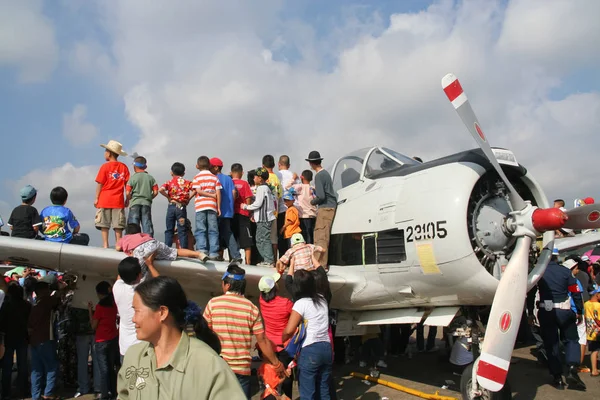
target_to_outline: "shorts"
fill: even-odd
[[[108,228],[119,229],[126,229],[126,221],[124,209],[110,208],[101,208],[97,210],[95,217],[95,225],[97,229]]]
[[[250,249],[253,245],[253,237],[251,231],[251,226],[250,217],[239,214],[235,214],[233,218],[232,230],[237,241],[238,241],[240,248],[245,249]]]
[[[156,252],[155,260],[167,260],[172,261],[176,260],[177,256],[177,249],[169,247],[164,243],[160,242],[154,239],[137,246],[133,251],[133,256],[137,258],[141,265],[145,265],[145,259],[150,255],[155,252]]]
[[[272,222],[271,227],[271,237],[270,237],[272,246],[273,245],[278,245],[278,229],[277,220],[273,220],[275,221],[270,221]]]
[[[600,341],[593,340],[589,340],[588,343],[588,348],[590,352],[600,351]]]
[[[577,330],[579,338],[579,344],[581,345],[585,345],[587,344],[587,340],[586,323],[584,318],[583,322],[577,325]]]

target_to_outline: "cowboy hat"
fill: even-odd
[[[312,161],[319,161],[323,160],[323,159],[318,151],[311,151],[309,154],[307,159],[304,159],[309,162]]]
[[[116,141],[112,140],[110,140],[106,145],[102,144],[100,146],[118,155],[124,156],[128,156],[126,152],[122,151],[122,144]]]

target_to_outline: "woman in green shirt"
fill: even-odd
[[[136,287],[133,302],[134,314],[133,321],[136,327],[137,338],[142,341],[128,349],[118,376],[118,399],[122,400],[137,399],[141,400],[194,399],[226,399],[233,400],[246,398],[237,379],[225,361],[221,359],[215,350],[220,351],[220,344],[215,333],[209,329],[197,304],[188,301],[180,284],[174,278],[159,276],[141,283]],[[189,337],[184,328],[193,323],[197,338]]]

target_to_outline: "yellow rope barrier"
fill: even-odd
[[[382,385],[416,396],[424,399],[439,400],[460,400],[453,397],[439,395],[439,392],[435,392],[434,394],[430,394],[426,393],[399,385],[395,383],[359,373],[351,372],[351,376],[364,380],[366,380]]]

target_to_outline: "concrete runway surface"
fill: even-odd
[[[460,383],[460,377],[453,374],[451,366],[444,358],[444,352],[434,353],[416,353],[410,360],[407,356],[387,358],[388,368],[381,370],[381,378],[414,389],[429,393],[434,393],[438,390],[440,395],[451,396],[460,399],[459,387]],[[600,378],[591,377],[589,373],[580,375],[588,387],[587,393],[570,390],[558,391],[549,384],[549,375],[546,367],[540,366],[530,354],[531,346],[515,350],[509,376],[511,387],[513,391],[513,399],[520,400],[542,399],[547,400],[580,400],[596,398],[600,398]],[[375,384],[368,385],[356,378],[350,377],[350,371],[369,373],[366,369],[359,368],[357,361],[347,365],[336,365],[334,369],[338,400],[360,399],[367,400],[378,400],[386,397],[391,400],[417,399],[418,398],[390,388]],[[254,393],[253,400],[260,400],[256,379],[252,387]],[[447,380],[454,381],[447,389],[441,389]],[[87,395],[78,398],[84,400],[94,399],[94,395]],[[68,396],[73,396],[73,391],[62,394]],[[295,388],[295,399],[299,399],[296,386]],[[589,355],[585,360],[589,366]]]

